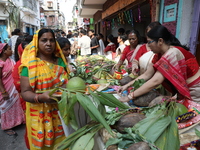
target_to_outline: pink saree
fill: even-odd
[[[7,58],[5,62],[1,60],[0,61],[0,66],[2,69],[2,80],[4,87],[9,95],[10,98],[8,100],[4,100],[1,93],[0,94],[0,104],[1,120],[1,127],[3,130],[10,129],[22,123],[24,123],[25,119],[24,113],[21,106],[20,101],[19,94],[16,89],[14,85],[14,83],[12,75],[12,71],[14,66],[14,62],[12,59],[8,58]]]

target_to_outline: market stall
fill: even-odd
[[[105,62],[104,56],[94,56],[89,59],[80,57],[76,67],[76,72],[70,74],[71,78],[68,83],[66,88],[59,88],[52,91],[53,95],[58,97],[59,112],[63,122],[63,125],[67,138],[57,145],[57,150],[62,150],[68,148],[71,150],[81,150],[85,149],[90,150],[102,150],[106,149],[111,150],[116,150],[125,149],[129,150],[141,148],[145,150],[190,150],[199,149],[198,146],[200,134],[199,127],[199,111],[196,109],[189,110],[183,105],[177,102],[169,96],[161,96],[156,89],[142,96],[128,104],[122,103],[118,100],[119,96],[116,92],[120,83],[119,79],[126,75],[126,71],[121,74],[112,74],[112,68],[114,64],[112,61]],[[139,80],[128,90],[135,90],[141,86],[144,82],[143,80]],[[127,90],[120,96],[126,95]]]

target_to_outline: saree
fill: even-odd
[[[154,55],[154,53],[147,48],[147,44],[143,44],[145,45],[138,45],[135,50],[132,56],[130,61],[132,62],[132,65],[136,65],[139,66],[139,74],[143,74],[147,69],[148,65],[152,60]]]
[[[130,44],[128,47],[127,45],[124,49],[124,50],[121,55],[120,60],[123,61],[126,59],[128,63],[127,66],[129,68],[133,67],[132,66],[132,64],[131,59],[133,54],[135,50],[136,49],[132,50],[130,48]]]
[[[20,93],[21,93],[20,80],[20,76],[18,70],[18,69],[21,64],[21,60],[18,60],[14,66],[14,68],[12,74],[14,80],[14,84],[16,88],[16,90]],[[22,98],[20,94],[20,100],[22,108],[25,112],[26,109],[26,103]],[[21,43],[18,47],[18,52],[20,58],[23,52],[22,44]]]
[[[164,77],[172,84],[180,95],[179,96],[180,100],[183,100],[184,105],[189,106],[189,101],[193,101],[190,91],[190,87],[194,86],[198,84],[199,84],[200,79],[197,78],[194,82],[195,82],[193,85],[187,84],[187,79],[195,75],[199,70],[199,66],[195,57],[189,52],[180,47],[172,47],[163,55],[155,54],[153,59],[152,62],[154,64],[154,68],[160,72],[161,72]],[[162,85],[170,91],[170,87],[168,85],[166,81]]]
[[[60,142],[65,138],[63,129],[61,121],[58,114],[58,104],[40,103],[34,103],[26,102],[26,125],[28,139],[31,150],[50,150],[54,148],[54,145]],[[65,58],[57,42],[56,41],[56,45],[55,56],[61,59],[67,67],[65,68],[62,66],[53,64],[45,61],[37,57],[38,47],[38,34],[39,30],[33,35],[33,40],[25,49],[22,55],[22,59],[21,60],[22,64],[19,68],[19,72],[24,72],[24,66],[27,70],[30,85],[34,92],[39,91],[43,91],[52,89],[63,85],[67,83],[67,76],[69,71],[67,65]]]
[[[16,89],[13,83],[12,70],[14,66],[15,63],[13,59],[7,58],[5,62],[1,60],[0,61],[0,66],[2,69],[2,81],[5,89],[9,95],[9,99],[8,100],[4,100],[1,93],[0,94],[0,104],[1,122],[1,127],[3,130],[10,129],[14,127],[23,123],[24,123],[25,119],[24,114],[22,108],[20,104],[19,94]]]
[[[110,42],[106,47],[104,50],[105,55],[107,59],[112,60],[113,60],[115,56],[116,46],[114,43]]]

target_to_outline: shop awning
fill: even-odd
[[[103,6],[103,4],[107,1],[105,0],[82,0],[79,8],[80,9],[79,12],[79,16],[83,18],[93,18],[93,16],[98,10],[102,10]]]
[[[111,6],[106,10],[102,12],[102,19],[103,19],[110,16],[111,15],[117,12],[118,11],[119,11],[127,7],[131,7],[130,8],[135,6],[136,5],[140,4],[146,1],[147,0],[119,0]]]

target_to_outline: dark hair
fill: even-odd
[[[27,35],[29,36],[25,37],[24,41],[27,41],[25,42],[30,43],[32,41],[33,37],[33,35]]]
[[[19,32],[20,34],[20,29],[16,29],[15,28],[14,33],[16,36]]]
[[[128,36],[131,31],[132,30],[128,30],[124,33]]]
[[[125,33],[125,29],[123,28],[119,28],[118,31],[120,34],[124,34]]]
[[[124,42],[127,40],[127,36],[125,35],[119,35],[120,39],[122,39],[123,43]]]
[[[67,43],[70,47],[71,45],[70,41],[66,38],[62,37],[61,37],[57,39],[58,44],[59,43],[61,50],[64,46],[65,48],[65,46]]]
[[[25,49],[25,46],[30,43],[27,43],[29,42],[24,41],[20,44],[22,44],[22,48]]]
[[[73,32],[70,30],[68,30],[68,32]]]
[[[65,34],[64,30],[63,32],[62,30],[61,34]]]
[[[8,44],[6,44],[3,48],[2,52],[0,53],[0,57],[1,57],[4,51],[8,48]]]
[[[91,31],[92,33],[96,32],[92,29],[88,30]]]
[[[15,35],[14,31],[12,31],[11,34],[12,36]]]
[[[55,38],[55,35],[52,29],[42,28],[38,33],[38,41],[44,33],[46,33],[50,32],[53,36],[53,37],[56,42]]]
[[[137,30],[133,29],[135,30],[131,30],[128,35],[131,34],[135,34],[138,40],[138,44],[142,43],[141,42],[141,38],[140,34]]]
[[[107,36],[107,40],[108,38],[113,44],[114,42],[114,36],[111,34]]]
[[[156,26],[150,30],[147,34],[148,37],[157,42],[158,42],[159,38],[162,38],[166,44],[168,44],[174,46],[179,46],[187,50],[189,50],[189,48],[181,44],[179,40],[172,34],[171,33],[167,28],[161,25],[157,26]]]
[[[101,36],[99,37],[104,38],[103,34],[99,33],[98,36]]]
[[[15,44],[14,55],[15,62],[17,62],[19,59],[18,51],[18,47],[24,40],[24,36],[19,36],[17,39]]]
[[[80,32],[81,33],[84,35],[88,34],[87,33],[85,29],[81,29]]]
[[[153,27],[161,25],[161,23],[157,21],[153,22],[152,22],[147,26],[146,30],[147,28],[151,28],[152,30]]]
[[[74,33],[73,36],[78,37],[78,33]]]

